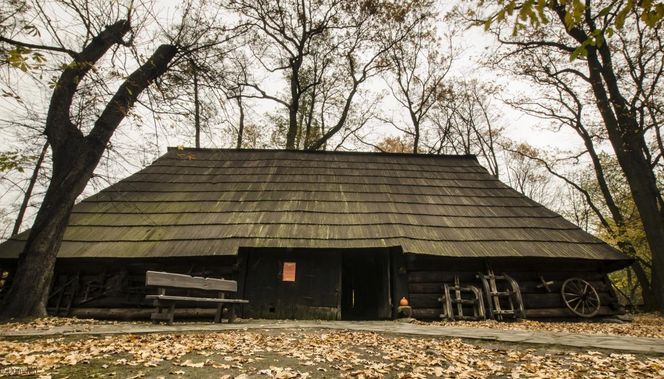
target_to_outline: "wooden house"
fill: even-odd
[[[490,175],[473,156],[452,156],[342,152],[313,152],[266,150],[171,149],[150,166],[75,205],[59,254],[49,305],[53,313],[112,314],[123,309],[146,310],[144,278],[147,269],[238,280],[238,296],[250,300],[240,314],[247,318],[389,319],[404,313],[420,319],[540,317],[611,315],[620,309],[606,273],[628,266],[632,260],[540,204],[534,202]],[[27,231],[0,245],[0,264],[10,275],[27,236]],[[407,298],[410,307],[399,308],[400,299]]]

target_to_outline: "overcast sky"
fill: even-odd
[[[167,122],[155,124],[152,114],[139,108],[136,117],[122,123],[112,140],[115,151],[107,153],[110,159],[103,161],[97,171],[101,175],[90,183],[83,196],[89,195],[140,169],[165,152],[167,147],[180,145],[193,146],[193,125],[172,124]],[[494,81],[506,88],[502,95],[506,98],[521,95],[528,95],[532,88],[528,85],[481,67],[479,62],[494,49],[493,39],[479,28],[472,28],[459,34],[455,40],[462,53],[453,64],[449,77],[477,78],[482,81]],[[519,142],[526,142],[537,147],[567,149],[579,145],[574,135],[568,132],[552,132],[540,121],[524,115],[495,99],[494,103],[505,114],[502,122],[507,136]],[[34,80],[14,70],[1,74],[10,79],[10,86],[23,97],[24,106],[6,97],[0,97],[0,119],[6,121],[25,119],[24,108],[32,109],[41,119],[45,115],[50,97],[50,88],[34,86]],[[148,54],[160,41],[149,37],[158,34],[159,24],[166,25],[179,18],[178,0],[157,0],[153,11],[159,21],[137,34],[138,48]],[[25,187],[25,179],[29,173],[21,174],[14,173],[5,177],[2,182],[0,205],[4,205],[6,211],[22,199],[19,187]],[[227,132],[229,125],[222,122],[203,133],[202,143],[203,147],[233,147],[233,142]],[[26,142],[17,129],[3,128],[0,132],[0,137],[4,140],[3,149],[7,151],[18,150],[25,151]],[[258,120],[262,114],[278,109],[274,102],[263,100],[253,100],[250,116]],[[373,143],[387,136],[401,134],[392,127],[373,123]],[[277,77],[266,75],[264,84],[267,91],[275,93],[284,90],[284,81]],[[74,27],[68,28],[66,16],[53,20],[57,27],[63,28],[65,40],[73,34]],[[388,94],[381,108],[395,112],[402,112]],[[386,90],[383,79],[374,79],[369,84],[375,91]],[[26,141],[32,144],[32,151],[37,151],[38,141]],[[448,31],[449,27],[441,21],[440,28],[442,32]],[[150,146],[141,152],[136,146]],[[5,214],[5,219],[10,221],[12,214]],[[441,45],[441,50],[446,51],[449,47]],[[48,81],[48,76],[37,80]],[[359,97],[355,102],[363,102]]]

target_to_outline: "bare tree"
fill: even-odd
[[[62,47],[71,58],[63,69],[54,87],[44,130],[53,153],[53,171],[50,183],[19,260],[12,284],[4,300],[0,314],[1,318],[37,316],[46,314],[45,305],[57,255],[74,201],[83,190],[91,177],[114,132],[144,89],[153,81],[165,72],[178,50],[174,45],[162,45],[141,65],[124,80],[89,129],[87,135],[82,131],[83,126],[70,116],[80,89],[84,88],[85,78],[108,51],[114,47],[129,44],[125,38],[132,29],[130,18],[110,20],[121,13],[100,12],[101,17],[95,19],[83,17],[81,21],[86,31],[80,51]],[[78,16],[90,15],[78,12],[80,3],[72,2],[65,4]],[[53,36],[58,41],[58,30],[47,21],[47,27],[52,28]],[[126,16],[131,16],[130,8],[125,8]],[[21,42],[16,41],[7,43],[16,45]]]
[[[502,146],[506,153],[507,181],[510,186],[526,196],[544,205],[549,205],[551,198],[550,184],[551,179],[546,170],[546,166],[541,163],[546,161],[542,158],[543,154],[540,150],[526,143],[510,143]]]
[[[502,114],[492,103],[493,97],[497,95],[499,89],[494,85],[476,80],[455,79],[449,81],[445,97],[438,101],[437,106],[432,113],[431,119],[435,126],[436,133],[434,137],[423,141],[429,150],[436,153],[471,154],[476,155],[492,175],[499,177],[500,173],[499,155],[499,148],[502,143],[501,138],[503,128],[499,126]]]
[[[226,7],[240,17],[240,21],[250,26],[256,36],[247,40],[253,56],[265,72],[280,74],[288,82],[286,94],[268,90],[258,82],[241,83],[244,89],[244,98],[259,98],[273,101],[286,109],[288,123],[285,132],[285,148],[290,149],[298,148],[297,140],[300,133],[300,143],[310,150],[320,149],[337,133],[344,127],[354,99],[361,85],[388,67],[383,58],[390,49],[409,34],[422,17],[421,8],[426,5],[418,3],[400,4],[396,2],[374,3],[370,1],[358,3],[339,0],[311,1],[233,1],[227,2]],[[314,119],[318,121],[321,132],[319,138],[314,141],[312,134]]]
[[[228,78],[237,75],[229,61],[238,45],[235,41],[247,31],[246,25],[239,24],[229,28],[225,21],[225,15],[217,4],[190,0],[184,3],[180,24],[166,25],[169,40],[178,41],[182,57],[162,77],[157,91],[150,91],[152,103],[142,103],[161,118],[168,119],[172,124],[193,125],[193,143],[196,148],[201,147],[202,132],[211,132],[212,125],[220,125],[227,116],[227,108],[230,107],[228,93],[237,85]],[[209,138],[214,141],[214,135]]]
[[[571,189],[578,192],[586,203],[593,217],[623,252],[634,257],[638,257],[634,243],[627,238],[627,216],[616,200],[610,179],[614,182],[618,180],[615,176],[609,177],[605,172],[605,168],[601,158],[601,150],[607,138],[597,120],[599,116],[592,104],[588,104],[586,93],[588,89],[574,83],[574,74],[561,71],[557,66],[566,59],[554,55],[529,52],[523,52],[529,57],[527,65],[522,62],[513,62],[506,67],[512,72],[529,79],[541,88],[541,95],[507,101],[513,107],[533,116],[552,122],[559,128],[566,128],[575,132],[582,142],[585,150],[574,154],[568,158],[559,158],[559,161],[578,161],[584,157],[588,158],[593,180],[588,180],[580,176],[564,174],[550,162],[544,162],[550,173],[567,183]],[[634,270],[641,286],[646,307],[652,306],[653,295],[649,278],[643,265],[650,266],[649,262],[637,261]],[[594,196],[592,192],[597,192],[599,196]]]
[[[437,105],[445,102],[449,93],[444,81],[451,67],[455,52],[452,46],[453,35],[447,36],[444,42],[436,37],[437,29],[427,23],[420,23],[414,33],[395,45],[388,54],[391,64],[387,79],[388,85],[394,98],[408,113],[409,124],[405,129],[392,120],[388,121],[399,130],[410,136],[413,142],[411,151],[416,154],[420,151],[420,142],[425,126],[431,126],[430,113]],[[447,54],[442,54],[440,48],[443,44],[449,47]]]
[[[593,98],[609,141],[624,174],[644,226],[653,259],[653,273],[652,284],[658,308],[664,311],[664,201],[662,197],[654,164],[658,164],[661,151],[653,155],[652,145],[659,144],[660,124],[650,122],[651,128],[644,127],[643,116],[648,114],[642,106],[653,100],[644,99],[657,95],[661,76],[661,43],[659,38],[661,19],[647,19],[647,27],[638,10],[632,3],[599,2],[582,4],[580,13],[569,13],[565,3],[554,1],[543,5],[541,15],[551,21],[548,25],[530,30],[522,26],[516,29],[523,31],[516,36],[505,37],[499,34],[501,42],[514,47],[511,55],[521,57],[523,52],[530,51],[541,53],[548,51],[569,55],[573,60],[572,65],[558,68],[558,73],[568,73],[574,75],[576,81],[584,82]],[[625,38],[610,38],[617,32],[613,27],[617,22]],[[656,140],[649,139],[649,133],[654,133]],[[648,44],[651,50],[642,50]],[[628,42],[620,44],[615,41]]]

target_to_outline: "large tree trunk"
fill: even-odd
[[[652,289],[652,285],[651,281],[643,267],[642,263],[637,259],[632,265],[631,267],[636,275],[642,295],[645,310],[653,310],[656,304],[655,295]],[[635,257],[637,256],[636,250],[631,241],[625,241],[623,240],[617,244],[621,251],[630,256]],[[620,233],[624,232],[624,226]]]
[[[55,166],[52,179],[27,241],[23,252],[20,256],[14,279],[7,295],[7,301],[2,310],[2,314],[18,318],[46,315],[46,305],[48,298],[48,294],[56,259],[75,199],[80,194],[90,178],[94,168],[85,167],[85,161],[73,159],[60,160]],[[82,151],[76,149],[83,156],[87,155]]]
[[[664,311],[664,225],[659,208],[659,200],[661,195],[657,187],[656,180],[652,167],[644,154],[647,148],[634,114],[630,113],[627,103],[619,90],[616,77],[610,62],[610,53],[606,44],[598,49],[589,48],[587,61],[590,73],[591,85],[611,143],[631,191],[632,197],[640,215],[651,252],[652,256],[652,287],[659,310]],[[601,51],[602,63],[596,54]]]
[[[652,289],[652,285],[645,270],[644,269],[642,263],[637,260],[631,267],[632,267],[639,283],[644,304],[644,310],[649,311],[654,309],[655,301],[655,295]]]
[[[658,309],[664,313],[664,223],[659,213],[657,198],[658,192],[653,191],[650,176],[654,176],[649,164],[636,154],[632,153],[637,146],[630,145],[617,155],[629,184],[633,199],[641,217],[652,258],[652,288]]]
[[[592,74],[593,88],[598,100],[597,104],[603,116],[609,137],[617,158],[630,188],[631,194],[642,221],[652,257],[652,288],[658,309],[664,312],[664,222],[661,217],[658,200],[661,196],[657,187],[655,175],[650,164],[643,153],[647,148],[633,115],[628,114],[626,102],[619,94],[609,90],[610,96],[606,96],[606,92],[601,84],[600,70],[607,71],[606,62],[601,66],[596,58],[590,54],[589,63]],[[611,110],[615,110],[615,116]]]
[[[607,224],[604,225],[608,232],[614,234],[619,240],[623,239],[626,233],[626,228],[625,219],[622,212],[616,203],[608,185],[601,161],[595,149],[591,136],[583,126],[579,124],[575,129],[582,139],[590,156],[597,181],[607,207],[616,225],[616,229]],[[653,310],[655,303],[655,297],[652,288],[651,281],[639,261],[637,260],[632,267],[636,275],[641,289],[645,310]],[[623,241],[618,243],[619,248],[629,256],[636,257],[637,255],[636,249],[631,241]]]
[[[75,199],[86,186],[116,128],[125,117],[141,92],[155,79],[166,71],[169,63],[177,52],[177,48],[170,45],[161,45],[149,59],[126,79],[106,106],[88,136],[84,136],[78,127],[72,123],[69,117],[70,107],[79,83],[96,62],[114,45],[122,42],[122,37],[131,29],[128,21],[120,21],[108,27],[92,40],[77,57],[62,73],[54,90],[49,109],[45,131],[53,152],[53,175],[44,200],[20,257],[14,279],[0,310],[0,319],[42,316],[46,314],[46,303],[57,256]]]

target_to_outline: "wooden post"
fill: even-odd
[[[235,309],[235,305],[234,303],[230,303],[229,305],[228,303],[228,317],[229,323],[233,323],[234,322],[236,318]]]
[[[175,308],[175,303],[171,301],[169,309],[168,321],[168,325],[172,325],[173,324]]]
[[[249,264],[250,254],[250,250],[246,249],[238,249],[238,253],[237,257],[238,261],[238,271],[237,276],[238,286],[237,297],[241,299],[246,299],[246,287],[247,273]],[[246,317],[245,310],[246,307],[242,307],[240,317]]]
[[[408,275],[406,267],[407,265],[405,257],[400,248],[390,248],[390,289],[392,301],[392,318],[398,318],[399,316],[398,310],[399,300],[403,297],[409,298],[408,283]]]
[[[155,299],[153,303],[156,308],[157,308],[156,312],[151,315],[151,317],[152,323],[157,324],[159,323],[161,315],[162,315],[162,305],[160,300],[156,299]],[[165,293],[165,288],[158,288],[158,295],[164,295]]]

